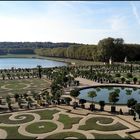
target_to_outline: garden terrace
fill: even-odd
[[[112,137],[120,139],[125,138],[130,138],[127,133],[127,132],[137,130],[137,128],[121,119],[116,116],[98,115],[94,114],[90,114],[86,116],[75,114],[68,113],[67,110],[56,108],[47,108],[49,109],[38,110],[34,111],[18,112],[7,114],[0,115],[1,118],[2,116],[2,123],[0,123],[0,134],[3,132],[3,135],[0,135],[1,139],[5,138],[7,139],[11,138],[15,139],[19,138],[28,139],[36,139],[34,138],[43,139],[53,139],[76,138],[81,139],[79,138],[85,139],[104,138],[104,137],[108,138],[112,138]],[[52,113],[51,117],[46,117],[47,115],[49,116],[51,111]],[[19,121],[19,123],[12,123],[15,121]],[[44,115],[46,116],[42,118],[42,114]],[[30,116],[32,116],[32,119],[30,119]]]
[[[9,92],[15,94],[15,93],[22,94],[29,92],[27,91],[36,92],[40,92],[41,90],[50,86],[50,83],[46,81],[48,80],[43,79],[37,80],[39,79],[22,79],[18,80],[2,80],[0,83],[0,96],[4,96],[3,97],[8,95]]]

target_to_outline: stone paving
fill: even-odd
[[[19,134],[26,136],[35,137],[38,139],[43,139],[50,135],[59,133],[64,132],[77,132],[82,134],[86,136],[87,139],[95,139],[95,136],[91,133],[106,134],[117,134],[123,137],[127,136],[126,132],[138,130],[138,128],[131,124],[121,119],[116,116],[103,115],[94,113],[92,113],[85,115],[80,115],[67,112],[67,110],[58,108],[59,107],[54,107],[56,108],[46,108],[49,110],[53,110],[55,109],[59,111],[53,115],[53,119],[51,120],[46,120],[48,119],[42,120],[40,120],[40,115],[36,113],[32,113],[32,111],[23,111],[19,112],[11,113],[10,114],[13,114],[8,118],[13,121],[22,120],[26,119],[26,114],[34,116],[34,118],[32,121],[23,123],[15,124],[11,124],[1,123],[0,126],[12,127],[13,126],[19,126],[18,131]],[[100,117],[111,118],[113,119],[113,122],[108,124],[102,124],[101,122],[97,121],[96,123],[100,126],[107,126],[114,125],[118,122],[128,127],[128,129],[113,131],[101,131],[93,129],[94,130],[88,130],[88,131],[77,129],[80,127],[78,126],[84,125],[87,120],[94,117],[96,118]],[[57,125],[57,127],[54,131],[46,133],[38,134],[34,134],[30,132],[29,133],[26,129],[27,126],[36,122],[45,122],[43,121],[53,123]],[[68,129],[64,129],[64,125],[62,122],[58,121],[59,117],[60,114],[64,114],[69,116],[70,117],[79,117],[82,119],[78,122],[80,123],[74,124],[72,126],[72,128]],[[2,129],[0,129],[0,139],[5,139],[7,136],[8,135],[6,131]],[[22,117],[17,117],[20,115],[22,115]],[[47,109],[42,109],[45,110]],[[10,113],[6,113],[8,114]]]

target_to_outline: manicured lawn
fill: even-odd
[[[12,84],[8,84],[4,87],[9,88],[15,90],[22,89],[28,86],[23,83],[18,83],[14,84],[10,83]]]
[[[23,114],[24,115],[19,115],[14,118],[16,119],[17,117],[17,119],[21,117],[27,117],[25,119],[21,120],[11,120],[8,118],[12,115],[9,114],[7,115],[0,115],[0,122],[6,124],[17,124],[29,122],[33,120],[34,120],[34,116],[26,114],[25,115]]]
[[[78,124],[80,125],[79,128],[77,129],[84,130],[86,131],[89,130],[108,131],[114,131],[127,129],[127,127],[122,124],[118,122],[116,124],[112,125],[104,126],[96,124],[97,121],[102,124],[109,124],[113,122],[113,118],[105,117],[106,116],[98,117],[93,115],[93,117],[87,120],[85,125],[81,125],[79,124],[80,119],[81,119],[87,116],[81,117],[69,117],[69,115],[63,114],[63,112],[62,111],[59,115],[58,121],[64,124],[64,130],[66,131],[67,128],[68,132],[59,131],[58,133],[53,133],[49,136],[48,136],[44,139],[64,139],[70,137],[75,137],[79,139],[86,139],[86,137],[84,134],[84,131],[83,132],[83,133],[80,133],[75,130],[73,130],[71,129],[73,124]],[[35,113],[40,115],[41,119],[41,121],[34,122],[30,124],[25,128],[27,132],[34,134],[40,134],[52,132],[57,129],[57,125],[52,121],[47,121],[47,119],[50,120],[52,120],[55,113],[59,112],[61,111],[54,108],[52,110],[47,109],[38,111],[32,111],[29,113]],[[9,116],[10,118],[11,114],[0,115],[0,128],[6,130],[8,135],[7,138],[8,139],[35,139],[35,137],[29,137],[18,133],[18,127],[20,126],[1,126],[1,123],[8,124],[17,124],[22,125],[22,123],[30,122],[35,118],[31,115],[22,113],[22,114],[19,115],[15,117],[15,119],[19,119],[23,117],[26,117],[22,119],[24,120],[9,120]],[[94,133],[94,131],[90,133],[95,136],[95,139],[129,139],[131,138],[127,137],[124,138],[117,134],[118,133],[112,134],[111,132],[108,134],[102,134]]]
[[[97,121],[99,121],[99,122],[104,124],[108,124],[112,122],[112,119],[110,118],[100,117],[96,118],[94,117],[92,118],[88,120],[87,120],[85,125],[81,125],[79,128],[79,129],[86,130],[92,130],[107,131],[114,131],[127,129],[129,127],[127,127],[122,124],[118,122],[116,124],[107,126],[104,126],[96,124]]]
[[[14,94],[16,93],[20,94],[27,93],[29,91],[38,92],[42,89],[49,87],[50,87],[50,84],[44,80],[42,79],[19,79],[19,80],[17,79],[15,80],[1,80],[0,84],[0,96],[7,96],[7,93],[10,92]],[[9,88],[7,89],[5,89],[1,88],[3,86],[5,85],[6,88]],[[27,87],[26,89],[22,89],[25,87]],[[29,85],[29,87],[26,86]]]
[[[18,127],[17,126],[13,127],[6,127],[0,126],[0,128],[6,130],[8,135],[7,136],[6,140],[7,139],[36,139],[33,137],[25,136],[18,133]]]
[[[44,81],[43,79],[32,79],[31,82],[36,85],[40,85],[45,82]]]
[[[46,109],[48,110],[35,111],[31,112],[34,113],[36,113],[40,115],[41,119],[42,120],[46,120],[46,119],[50,120],[53,119],[53,114],[58,113],[56,112],[60,112],[59,111],[55,109],[54,110],[50,110]]]
[[[59,120],[58,121],[62,122],[64,125],[64,129],[68,129],[72,128],[72,125],[75,124],[79,123],[79,122],[81,118],[79,117],[72,117],[72,118],[67,115],[61,114],[59,116]]]
[[[26,131],[27,131],[34,134],[38,134],[47,133],[52,131],[56,129],[57,127],[57,125],[51,122],[47,122],[43,121],[45,122],[36,122],[31,124],[26,127]]]
[[[123,138],[119,135],[118,134],[98,134],[98,133],[92,133],[95,136],[95,139],[125,139],[125,138]],[[127,138],[126,139],[127,139]]]
[[[113,122],[113,119],[111,118],[102,117],[98,117],[97,120],[98,121],[102,124],[109,124]]]
[[[77,132],[60,132],[62,133],[57,133],[49,136],[44,139],[64,139],[68,137],[75,137],[79,139],[86,139],[85,135],[82,134]]]

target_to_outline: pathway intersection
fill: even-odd
[[[134,138],[140,138],[140,122],[133,121],[133,116],[119,115],[117,115],[109,113],[110,109],[110,105],[106,105],[105,108],[106,111],[101,112],[97,111],[90,112],[92,111],[85,109],[78,108],[74,110],[72,106],[58,105],[60,106],[56,105],[54,106],[50,106],[49,108],[24,111],[9,113],[4,114],[0,114],[0,118],[1,117],[5,118],[5,121],[0,120],[0,139],[5,139],[10,135],[8,131],[3,128],[7,128],[18,127],[17,132],[19,134],[22,136],[40,139],[46,139],[55,136],[55,135],[64,134],[65,132],[70,133],[77,133],[74,135],[66,136],[63,138],[68,139],[77,139],[78,137],[79,136],[74,136],[77,135],[82,135],[86,137],[84,138],[91,139],[95,139],[96,135],[94,134],[107,135],[116,135],[120,137],[121,138],[125,138],[129,136],[128,133],[129,132],[135,131],[139,130],[137,133],[130,135]],[[71,118],[79,117],[80,121],[76,123],[72,124],[72,128],[65,128],[65,123],[64,123],[59,120],[61,114],[66,115]],[[75,79],[80,81],[80,87],[88,86],[99,85],[101,84],[99,83],[93,82],[93,81],[82,78],[77,78]],[[59,111],[53,114],[52,119],[44,118],[46,119],[41,119],[41,115],[40,115],[39,111],[43,111],[49,110],[51,111],[55,110]],[[45,131],[45,123],[50,123],[56,126],[57,127],[53,130],[49,132]],[[95,123],[91,124],[92,127],[89,129],[86,128],[87,122],[91,119],[96,120]],[[28,131],[28,129],[27,129],[30,125],[34,125],[37,129],[38,133],[34,133],[33,131]],[[124,106],[119,106],[118,104],[117,108],[117,112],[121,108],[123,112],[128,112],[128,107]],[[106,123],[103,120],[105,119],[111,119],[114,121]],[[65,97],[70,97],[69,92],[68,90],[67,94],[63,95]],[[86,103],[84,107],[88,108],[90,103]],[[117,125],[121,125],[122,129],[117,129]],[[95,108],[99,108],[100,107],[97,103]],[[10,115],[6,121],[6,115]],[[112,127],[112,130],[106,130],[110,127]],[[75,99],[71,97],[72,98],[71,105],[74,100]],[[41,125],[37,125],[40,121]],[[140,87],[140,84],[136,86]],[[102,131],[103,128],[108,128],[103,130]],[[94,127],[94,126],[94,125],[98,127]]]
[[[24,136],[34,137],[38,139],[44,139],[51,135],[52,135],[65,132],[75,132],[79,133],[83,135],[88,139],[95,139],[95,137],[93,133],[102,134],[116,134],[124,138],[127,136],[128,136],[126,132],[137,130],[138,130],[138,128],[125,121],[121,119],[116,116],[96,114],[97,113],[89,113],[86,115],[80,115],[72,113],[69,113],[68,110],[64,109],[60,109],[59,107],[53,107],[51,108],[38,110],[38,111],[47,110],[53,110],[55,109],[60,111],[54,114],[53,115],[53,119],[51,120],[47,119],[43,120],[41,120],[41,116],[37,113],[37,110],[35,114],[33,111],[24,111],[12,113],[8,113],[5,115],[11,114],[11,117],[10,115],[9,120],[13,121],[13,122],[18,120],[21,121],[25,119],[27,119],[28,116],[26,115],[31,115],[35,118],[34,119],[28,122],[28,121],[24,123],[10,124],[8,123],[1,123],[0,126],[0,139],[4,139],[7,137],[8,133],[3,129],[1,127],[10,127],[19,126],[18,131],[18,133]],[[112,131],[104,131],[96,130],[96,128],[91,130],[83,130],[79,129],[79,127],[85,125],[87,120],[88,120],[91,118],[99,118],[101,117],[113,119],[113,122],[106,124],[102,123],[104,122],[97,121],[96,123],[98,126],[102,126],[106,127],[109,126],[113,126],[119,122],[120,123],[125,126],[126,126],[126,129],[120,130],[113,130],[112,128]],[[38,122],[50,122],[57,125],[57,128],[53,131],[44,133],[36,134],[29,132],[28,132],[26,128],[31,124],[37,123]],[[68,115],[71,118],[75,117],[79,117],[81,118],[79,122],[80,123],[73,124],[71,129],[64,129],[64,125],[63,123],[59,121],[60,114]],[[41,126],[42,127],[38,126],[38,129],[42,129],[45,127]],[[0,117],[2,115],[1,113]],[[65,137],[68,138],[70,137]],[[22,118],[21,116],[22,114]],[[21,117],[18,117],[19,116]]]

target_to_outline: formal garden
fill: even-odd
[[[46,88],[50,86],[50,83],[44,79],[41,79],[39,80],[35,78],[33,79],[24,79],[8,80],[2,80],[0,83],[0,96],[6,96],[9,94],[7,93],[18,94],[23,94],[29,92],[27,91],[33,92],[37,92],[41,91],[41,90]]]
[[[137,130],[137,128],[128,123],[127,123],[116,117],[104,115],[98,115],[92,114],[92,113],[85,116],[83,115],[79,115],[68,113],[67,110],[56,108],[50,108],[48,109],[38,110],[34,111],[30,111],[18,112],[6,114],[1,114],[0,117],[0,138],[13,139],[33,139],[37,138],[44,139],[67,139],[71,138],[88,139],[108,139],[106,138],[111,139],[113,138],[118,139],[129,139],[133,137],[127,133],[131,130]]]
[[[1,113],[7,112],[8,114],[1,114],[0,117],[1,122],[0,127],[0,133],[3,133],[2,137],[9,138],[18,138],[22,139],[37,138],[53,139],[58,138],[62,139],[67,138],[96,138],[98,139],[103,138],[107,138],[126,139],[134,137],[126,132],[133,131],[137,131],[138,127],[136,127],[124,121],[117,117],[117,115],[130,115],[133,119],[133,121],[137,121],[140,116],[140,104],[138,99],[139,95],[139,65],[122,65],[118,64],[114,65],[106,65],[72,66],[68,66],[49,68],[43,68],[39,66],[35,69],[20,69],[1,70],[1,75],[0,90],[1,94],[0,103],[0,109]],[[83,85],[76,79],[77,77],[87,79],[94,82],[99,85],[94,87],[89,91],[87,91],[85,99],[79,97],[80,93],[82,90],[81,86],[84,86],[84,88],[90,88]],[[63,107],[72,107],[71,110],[78,110],[79,108],[84,110],[88,110],[90,113],[85,115],[87,116],[72,114],[65,111],[67,110],[55,109],[60,106]],[[117,102],[118,104],[122,97],[121,98],[122,90],[128,98],[124,105],[129,109],[125,112],[123,112],[120,107],[120,111],[116,110]],[[101,99],[99,100],[95,100],[96,98],[102,90],[102,88],[106,90],[108,95],[106,100]],[[100,85],[120,84],[122,86],[118,88],[109,87],[105,86],[101,88]],[[105,111],[104,107],[110,104],[110,109]],[[135,94],[137,97],[132,99],[130,96]],[[91,115],[91,114],[96,112],[97,112],[101,115]],[[96,109],[96,104],[100,104],[100,108]],[[66,90],[69,97],[62,97],[66,94]],[[89,103],[87,107],[84,103]],[[106,113],[101,116],[102,112]],[[29,76],[26,76],[28,72]],[[104,90],[102,94],[105,94]],[[22,111],[26,111],[23,114]],[[14,76],[11,74],[14,73]],[[22,73],[18,73],[22,71]],[[109,112],[109,116],[107,115]],[[126,89],[131,88],[133,89]]]
[[[61,95],[65,94],[65,89],[71,87],[74,89],[73,91],[69,89],[70,95],[75,98],[80,97],[77,95],[82,95],[81,90],[76,87],[80,86],[80,82],[74,79],[77,77],[79,77],[91,80],[94,82],[101,84],[125,84],[123,83],[134,85],[133,89],[129,89],[129,86],[125,87],[122,86],[121,88],[111,89],[114,87],[104,87],[108,89],[107,93],[107,97],[106,101],[104,96],[103,100],[100,95],[99,100],[92,100],[99,96],[100,90],[102,95],[105,95],[105,91],[103,91],[100,87],[94,88],[97,90],[88,91],[90,95],[85,95],[89,98],[85,98],[81,103],[81,99],[79,102],[83,106],[85,101],[93,101],[100,104],[102,107],[109,103],[112,104],[111,112],[115,112],[115,104],[119,102],[124,95],[127,96],[126,100],[123,104],[127,105],[131,110],[131,115],[135,115],[134,110],[139,114],[139,92],[140,94],[139,88],[135,87],[135,85],[139,85],[139,65],[121,64],[115,64],[111,65],[107,64],[105,65],[100,65],[78,66],[68,66],[49,68],[42,68],[41,66],[37,66],[37,68],[33,69],[14,69],[14,68],[6,70],[1,70],[1,76],[6,75],[1,80],[0,86],[1,90],[1,107],[3,107],[10,110],[14,110],[26,108],[29,109],[33,108],[46,107],[52,104],[67,104],[72,100],[67,98],[65,99],[61,99]],[[120,81],[114,79],[116,78],[120,78]],[[27,77],[27,73],[32,76]],[[123,91],[126,92],[122,94],[123,89],[127,89]],[[125,79],[129,78],[129,82]],[[134,99],[132,95],[136,95]],[[123,113],[120,109],[120,113],[123,114]],[[93,109],[95,108],[92,103]],[[14,73],[14,76],[11,74]],[[74,106],[74,108],[78,105]],[[133,106],[138,105],[135,107]]]

